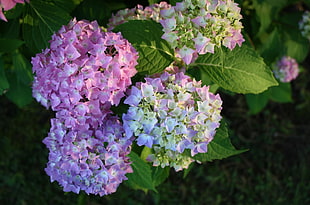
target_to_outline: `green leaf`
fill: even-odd
[[[158,186],[159,185],[165,181],[168,177],[169,175],[170,167],[166,167],[162,168],[158,166],[159,167],[152,167],[152,173],[153,173],[152,175],[154,187]]]
[[[141,153],[140,158],[146,162],[147,157],[152,153],[152,149],[146,146],[144,146]]]
[[[29,104],[33,100],[32,95],[32,90],[30,86],[31,85],[26,85],[18,79],[14,73],[10,73],[10,75],[8,75],[8,79],[9,81],[10,87],[7,93],[5,94],[7,97],[9,99],[14,103],[20,108],[21,108]]]
[[[182,2],[182,0],[169,0],[169,3],[174,6],[175,6],[177,2]]]
[[[3,24],[0,24],[0,36],[1,38],[10,39],[19,39],[20,37],[20,30],[21,25],[20,24],[19,19],[12,19],[8,21],[10,22],[0,22]]]
[[[148,0],[149,5],[152,5],[156,3],[158,3],[162,0]]]
[[[1,56],[0,57],[0,95],[4,94],[9,87],[9,83],[6,76],[3,63]]]
[[[268,102],[269,98],[269,92],[265,91],[265,92],[258,94],[249,94],[245,95],[246,101],[249,108],[249,114],[256,114],[260,112],[264,109]]]
[[[38,53],[43,49],[48,47],[48,42],[51,38],[52,34],[60,29],[62,25],[66,25],[71,18],[69,14],[64,10],[51,2],[47,1],[36,0],[32,0],[27,6],[27,11],[25,16],[23,20],[23,36],[25,40],[26,44],[34,53]]]
[[[25,43],[21,40],[17,39],[1,38],[0,41],[0,46],[1,44],[0,51],[1,52],[11,52],[18,48],[19,47],[23,44]]]
[[[55,4],[56,5],[60,8],[66,11],[67,12],[72,12],[78,4],[81,4],[79,3],[83,0],[53,0],[53,1]]]
[[[117,26],[114,30],[114,32],[121,32],[124,38],[126,38],[135,48],[139,53],[138,66],[137,64],[136,68],[139,72],[143,72],[147,74],[153,74],[162,71],[171,64],[174,58],[174,52],[166,41],[160,38],[163,34],[162,28],[160,24],[153,21],[133,20]]]
[[[277,1],[273,0],[263,0],[265,1],[259,0],[254,0],[253,3],[256,13],[256,15],[260,24],[259,32],[257,33],[257,37],[258,36],[264,32],[266,32],[269,27],[270,27],[273,20],[278,18],[278,15],[282,8],[286,6],[288,3],[288,1],[286,0]]]
[[[193,168],[195,164],[193,163],[191,163],[188,167],[188,168],[184,170],[183,175],[183,179],[185,179],[189,173]]]
[[[132,162],[133,173],[130,173],[126,175],[128,179],[125,183],[130,187],[134,189],[140,189],[145,191],[150,190],[152,190],[156,192],[152,178],[152,171],[149,165],[139,157],[136,153],[132,152],[129,155],[130,159]]]
[[[291,84],[289,83],[283,83],[279,82],[279,86],[272,87],[268,90],[271,101],[272,100],[276,102],[283,103],[293,102],[291,94],[292,96]]]
[[[279,31],[282,35],[282,39],[280,39],[281,43],[279,46],[283,46],[285,50],[284,49],[284,54],[291,57],[296,59],[299,62],[303,62],[308,55],[309,51],[309,42],[307,38],[303,37],[300,31],[299,26],[299,22],[302,18],[302,13],[298,11],[293,11],[289,12],[285,12],[281,15],[280,24],[281,25]]]
[[[266,62],[270,64],[275,61],[278,57],[283,55],[285,51],[285,48],[282,42],[283,42],[282,36],[280,31],[278,30],[280,29],[275,28],[262,43],[262,46],[259,50],[260,55],[264,58],[265,62]]]
[[[24,56],[20,53],[19,52],[15,52],[12,56],[13,66],[13,68],[15,72],[18,79],[19,80],[26,85],[30,85],[33,80],[32,69],[32,67],[28,60],[26,60]]]
[[[198,81],[201,80],[202,84],[202,85],[206,85],[209,86],[209,91],[213,93],[214,93],[218,90],[219,86],[218,85],[213,83],[209,77],[205,72],[203,69],[189,69],[191,70],[187,70],[187,74],[188,74],[196,80]]]
[[[213,83],[217,84],[221,87],[225,89],[233,92],[246,94],[247,93],[253,93],[255,94],[260,93],[267,89],[268,87],[277,85],[278,84],[274,77],[272,72],[268,66],[264,62],[262,58],[249,46],[244,45],[241,47],[237,47],[231,51],[226,48],[216,48],[214,54],[210,53],[203,55],[199,56],[195,63],[190,65],[194,70],[196,66],[201,69],[206,73]]]
[[[79,4],[74,11],[73,14],[77,19],[86,19],[90,21],[92,21],[96,20],[100,25],[105,24],[107,23],[112,14],[111,7],[111,3],[109,2],[94,0],[86,0],[88,1],[84,1]]]
[[[246,150],[236,150],[235,148],[231,143],[228,134],[228,130],[225,122],[221,122],[221,124],[219,128],[218,128],[213,140],[208,144],[208,149],[207,153],[200,153],[194,156],[194,159],[203,162],[208,161],[212,161],[217,159],[221,159],[225,158],[245,152]]]
[[[297,62],[303,62],[306,58],[308,56],[309,50],[309,43],[308,39],[304,38],[301,34],[301,33],[295,30],[292,30],[286,29],[285,33],[284,31],[285,38],[284,45],[286,49],[286,55],[296,59]]]

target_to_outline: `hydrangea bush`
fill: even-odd
[[[270,100],[283,103],[292,101],[290,84],[302,70],[301,64],[308,54],[309,48],[308,29],[309,18],[305,8],[296,11],[295,18],[284,16],[281,12],[294,3],[270,4],[267,0],[253,1],[253,7],[249,6],[249,0],[239,4],[231,0],[194,0],[149,1],[149,5],[138,4],[133,8],[124,8],[124,3],[111,5],[104,2],[68,1],[63,0],[53,1],[30,0],[26,3],[19,1],[0,1],[0,17],[5,28],[0,35],[0,91],[20,107],[27,105],[33,98],[47,109],[54,111],[55,115],[51,120],[51,129],[43,141],[49,151],[46,173],[67,192],[94,194],[102,196],[114,193],[122,183],[134,189],[153,190],[169,176],[169,169],[188,172],[194,162],[202,163],[225,158],[244,152],[235,148],[230,141],[227,121],[221,112],[225,105],[224,98],[219,95],[241,94],[245,96],[251,114],[259,113]],[[20,38],[12,35],[12,30],[21,31]],[[249,13],[256,18],[248,18]]]

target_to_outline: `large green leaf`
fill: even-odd
[[[85,1],[82,1],[76,8],[73,12],[73,15],[78,19],[86,19],[90,21],[96,20],[100,25],[107,23],[109,18],[111,18],[112,13],[111,8],[111,2],[102,1],[94,0],[89,0]],[[118,2],[116,1],[115,1],[113,2]]]
[[[72,12],[76,7],[76,6],[80,4],[83,0],[52,0],[55,4],[56,5],[64,10],[68,12]]]
[[[170,167],[168,167],[162,168],[158,166],[156,167],[152,166],[151,168],[152,172],[152,179],[154,187],[155,187],[161,184],[169,175]],[[143,161],[147,163],[147,157],[152,153],[152,149],[148,148],[149,147],[144,146],[140,155],[140,157]]]
[[[285,48],[283,44],[283,37],[281,32],[282,31],[277,28],[275,28],[264,40],[262,43],[261,47],[259,48],[259,52],[262,57],[263,57],[265,62],[270,64],[283,55],[285,51]]]
[[[246,101],[249,108],[249,114],[256,114],[263,110],[267,104],[269,99],[269,92],[267,91],[264,92],[259,94],[249,94],[245,95]]]
[[[130,187],[134,189],[140,189],[145,191],[150,190],[156,191],[152,178],[152,171],[150,165],[140,158],[136,153],[132,152],[129,155],[130,159],[132,162],[133,173],[130,173],[126,175],[129,179],[125,183]]]
[[[0,25],[0,36],[1,38],[10,39],[20,39],[20,21],[17,17],[16,19],[12,19],[8,21],[10,22],[1,22]],[[0,47],[2,47],[1,45]]]
[[[292,95],[291,84],[289,83],[281,83],[280,81],[279,86],[272,87],[268,90],[271,101],[272,100],[276,102],[285,103],[292,102]]]
[[[24,43],[22,40],[17,39],[1,38],[0,41],[0,46],[1,44],[0,51],[1,52],[11,52],[18,48],[19,47]]]
[[[30,85],[33,79],[31,63],[21,54],[22,53],[16,52],[12,54],[13,68],[15,72],[18,79],[19,80],[26,85]]]
[[[285,41],[284,43],[286,50],[286,55],[291,57],[297,60],[297,62],[303,62],[308,55],[309,51],[309,43],[308,39],[304,38],[301,34],[301,33],[295,30],[285,29],[284,34]]]
[[[149,5],[156,4],[154,3],[158,3],[162,0],[148,0]]]
[[[302,35],[298,25],[299,25],[299,23],[302,18],[302,13],[298,11],[293,11],[289,12],[283,12],[280,19],[279,20],[279,31],[282,35],[280,41],[279,47],[283,46],[285,50],[285,55],[289,56],[296,59],[299,62],[303,62],[308,55],[309,51],[309,40],[303,36]]]
[[[139,53],[138,66],[137,64],[136,68],[139,72],[143,72],[147,74],[153,74],[164,70],[167,66],[171,64],[174,58],[174,52],[165,40],[161,39],[161,37],[163,34],[161,25],[153,21],[137,20],[133,20],[117,26],[114,30],[116,32],[121,32],[124,38],[126,38],[135,48]]]
[[[3,63],[2,58],[0,55],[0,95],[2,95],[9,87],[9,83],[6,76]]]
[[[27,4],[27,9],[26,14],[23,20],[23,36],[26,42],[26,45],[35,53],[39,52],[44,48],[48,47],[48,42],[51,38],[52,34],[60,29],[62,25],[66,25],[71,18],[69,14],[64,10],[53,3],[48,1],[35,0],[31,0],[29,4]]]
[[[152,167],[152,173],[153,183],[155,187],[159,185],[167,179],[169,175],[170,167],[166,167],[162,168],[159,166],[157,167]]]
[[[260,24],[259,32],[257,33],[257,37],[258,36],[267,30],[271,25],[272,21],[278,18],[278,15],[282,8],[286,6],[288,4],[288,0],[274,1],[276,0],[253,0],[253,5],[255,9],[257,18]]]
[[[246,150],[236,150],[234,146],[232,145],[228,135],[228,130],[225,122],[221,122],[221,126],[218,128],[213,140],[208,144],[208,149],[207,153],[200,153],[194,156],[194,160],[195,159],[202,162],[208,161],[212,161],[217,159],[221,159],[225,158],[242,153],[243,152],[248,151]]]
[[[18,79],[14,73],[10,73],[8,77],[9,83],[10,83],[10,87],[5,95],[14,103],[19,107],[21,108],[28,104],[33,100],[32,95],[32,90],[30,85],[27,85]]]
[[[197,67],[203,70],[209,77],[213,82],[217,84],[221,87],[225,89],[233,92],[246,94],[247,93],[260,93],[267,89],[268,87],[277,85],[278,84],[274,77],[272,72],[268,66],[264,62],[262,58],[249,46],[244,45],[241,47],[237,47],[231,51],[226,48],[216,48],[214,54],[210,53],[203,55],[198,57],[194,64],[190,65],[192,69],[197,69]]]
[[[189,69],[191,70],[187,70],[187,74],[194,78],[196,79],[194,80],[201,81],[202,83],[202,85],[206,85],[209,86],[209,91],[215,94],[219,87],[218,85],[213,83],[209,77],[205,72],[203,69],[198,69],[200,70],[194,69]]]

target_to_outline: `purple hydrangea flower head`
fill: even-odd
[[[176,3],[176,5],[166,9],[162,9],[160,13],[162,18],[159,21],[163,27],[164,35],[161,37],[169,42],[168,43],[176,50],[176,56],[182,59],[187,64],[189,64],[195,60],[199,54],[214,53],[214,48],[215,46],[219,47],[223,45],[231,50],[237,45],[241,46],[244,39],[241,33],[242,25],[240,21],[242,17],[240,14],[240,9],[237,4],[232,1],[234,0],[184,0],[184,1]]]
[[[51,181],[56,181],[62,186],[64,191],[78,193],[83,190],[88,194],[93,194],[102,196],[115,192],[120,183],[128,178],[124,175],[132,172],[128,155],[130,152],[130,147],[132,143],[132,139],[128,138],[124,133],[123,127],[117,118],[109,115],[101,126],[93,127],[86,129],[73,128],[67,125],[67,118],[62,117],[51,119],[52,126],[48,135],[43,141],[49,150],[49,161],[45,170],[50,177]]]
[[[33,85],[33,96],[45,107],[50,107],[55,111],[59,111],[64,109],[73,110],[82,103],[89,107],[84,111],[96,115],[100,115],[100,109],[106,103],[114,105],[118,105],[128,86],[131,85],[131,77],[137,73],[136,69],[138,54],[129,42],[122,37],[120,33],[103,32],[96,21],[90,22],[85,20],[79,21],[73,19],[67,26],[63,26],[58,32],[53,35],[50,43],[50,47],[44,50],[33,58],[32,57],[33,71],[35,75]]]
[[[293,80],[298,77],[299,71],[298,64],[295,59],[288,56],[283,56],[277,63],[273,71],[274,71],[275,77],[280,81],[285,83],[289,82]]]
[[[171,73],[165,72],[163,74],[145,78],[145,82],[140,82],[131,88],[125,103],[130,106],[127,113],[123,114],[123,121],[124,129],[128,137],[135,136],[139,146],[146,146],[152,148],[153,152],[148,158],[154,165],[163,167],[168,166],[173,167],[178,171],[188,167],[189,164],[194,161],[193,156],[199,153],[203,153],[207,152],[207,146],[213,138],[220,123],[221,117],[222,101],[219,95],[215,95],[209,91],[209,87],[205,86],[202,87],[200,82],[193,80],[182,72],[174,73],[169,69]],[[191,155],[184,151],[190,150]]]
[[[144,8],[143,7],[142,5],[138,5],[134,8],[128,9],[128,8],[121,10],[119,10],[116,14],[112,14],[112,16],[109,20],[108,27],[108,31],[112,31],[115,27],[116,26],[129,21],[130,20],[153,20],[157,22],[161,19],[160,12],[161,10],[166,9],[172,7],[167,2],[161,1],[163,2],[153,4]]]
[[[301,32],[302,35],[309,40],[310,40],[310,13],[309,11],[305,11],[302,16],[302,18],[299,22],[299,28]]]

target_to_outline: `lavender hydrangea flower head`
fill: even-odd
[[[305,11],[303,14],[302,18],[299,23],[299,29],[301,30],[301,34],[306,38],[309,40],[310,40],[310,13],[309,11]]]
[[[68,128],[66,125],[67,118],[63,117],[55,118],[51,120],[51,129],[47,137],[43,141],[49,150],[49,161],[45,170],[51,179],[51,182],[56,181],[62,186],[64,191],[78,193],[82,190],[89,194],[98,194],[101,196],[115,192],[120,183],[128,178],[124,175],[132,172],[129,160],[130,147],[132,140],[124,135],[123,128],[119,121],[116,117],[108,116],[102,125],[97,127],[92,127],[88,129],[80,129]]]
[[[50,47],[44,50],[32,58],[33,70],[35,74],[33,85],[33,95],[37,101],[47,108],[51,107],[55,111],[66,109],[73,110],[82,102],[87,106],[86,112],[93,110],[100,110],[100,107],[107,102],[113,105],[118,105],[120,100],[124,96],[124,92],[131,83],[131,77],[137,73],[136,69],[138,54],[128,41],[122,37],[120,33],[103,32],[96,21],[90,22],[85,20],[79,21],[73,19],[67,26],[63,26],[58,32],[53,35],[50,43]]]
[[[138,5],[134,8],[130,9],[126,8],[127,9],[119,10],[116,14],[112,14],[112,16],[109,20],[108,27],[108,31],[112,31],[115,27],[116,26],[126,22],[130,20],[152,20],[157,22],[161,19],[160,12],[163,9],[167,9],[171,7],[171,5],[166,2],[162,2],[153,4],[144,8],[143,7],[142,5]]]
[[[242,17],[240,13],[240,9],[237,4],[230,0],[184,0],[184,1],[176,3],[176,5],[168,9],[163,9],[160,13],[162,20],[159,21],[163,27],[164,33],[162,37],[164,39],[176,50],[177,56],[181,58],[186,64],[189,64],[195,60],[199,54],[214,53],[214,48],[215,46],[219,47],[223,45],[231,50],[234,49],[237,44],[240,46],[244,40],[241,31],[243,27],[240,21]]]
[[[127,136],[137,136],[136,142],[140,146],[145,146],[152,148],[153,152],[148,158],[154,165],[163,167],[168,166],[173,167],[178,171],[188,167],[189,164],[194,161],[193,156],[199,153],[207,153],[207,146],[213,138],[220,123],[221,117],[220,112],[222,108],[222,101],[219,95],[215,95],[209,91],[209,87],[205,86],[201,87],[201,83],[191,79],[182,72],[171,74],[164,72],[160,77],[150,78],[145,78],[146,82],[141,82],[132,87],[128,96],[124,102],[130,106],[126,114],[123,114],[123,124]],[[184,151],[190,150],[191,155]]]
[[[288,56],[283,56],[277,63],[273,71],[274,71],[275,76],[279,81],[284,82],[284,83],[289,82],[297,78],[299,71],[298,64],[295,59]]]

